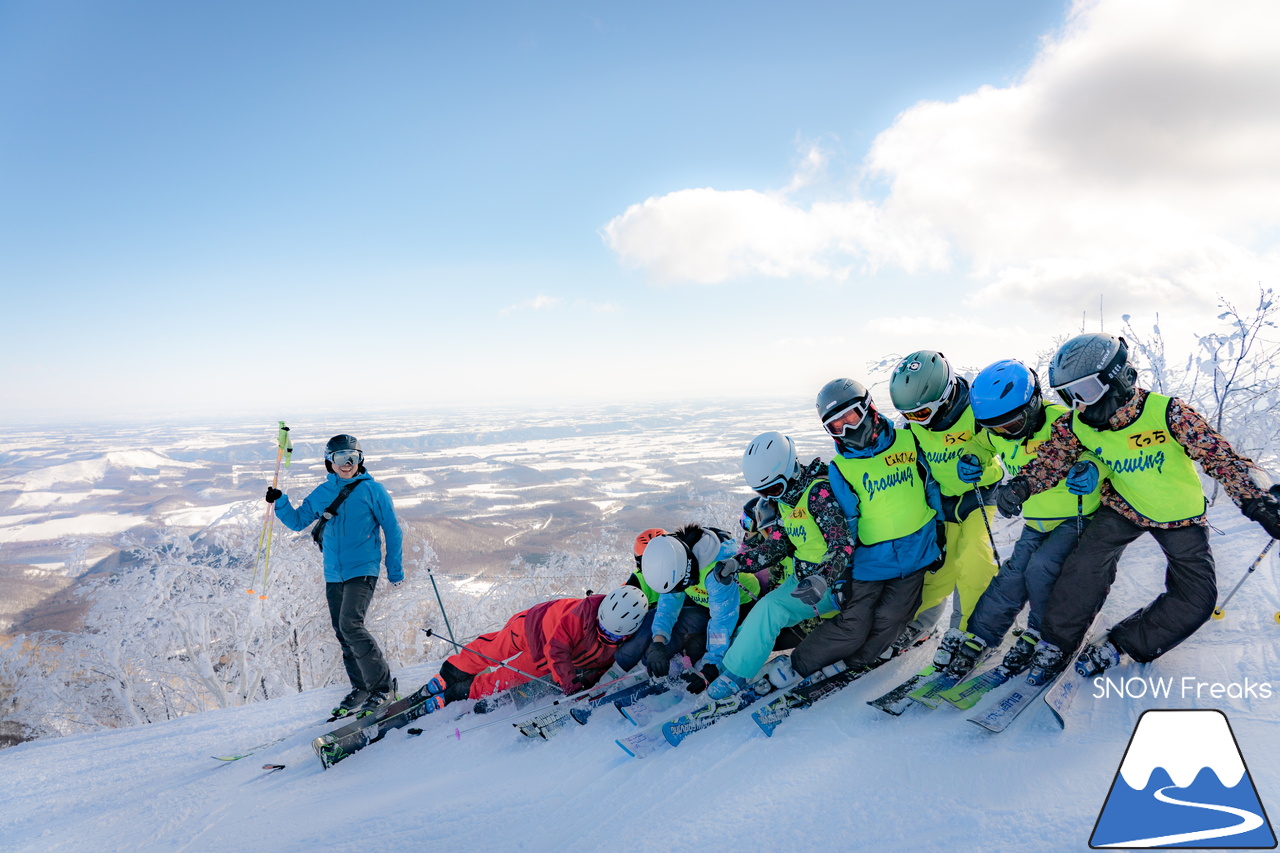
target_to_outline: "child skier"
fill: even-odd
[[[849,579],[843,588],[840,614],[815,628],[789,657],[796,676],[804,677],[840,660],[851,669],[870,667],[893,644],[919,608],[926,571],[942,566],[941,498],[938,487],[917,454],[916,443],[908,429],[896,427],[877,411],[869,391],[860,382],[847,378],[830,381],[817,395],[817,409],[825,429],[834,438],[836,453],[828,469],[830,485],[847,521],[850,537],[858,543],[849,560]]]
[[[699,667],[680,674],[693,694],[700,693],[716,676],[743,609],[752,605],[760,593],[758,578],[748,573],[738,574],[738,564],[729,559],[739,550],[737,544],[727,531],[690,524],[679,529],[674,533],[655,537],[646,545],[642,558],[642,573],[647,583],[660,593],[652,627],[652,641],[645,655],[646,668],[652,678],[668,675],[671,659],[682,652]]]
[[[826,474],[828,465],[817,457],[801,468],[793,440],[779,432],[765,432],[751,441],[744,453],[742,466],[747,485],[761,497],[753,511],[762,536],[749,541],[730,563],[750,573],[790,562],[781,575],[780,584],[760,600],[743,622],[707,692],[714,699],[722,699],[738,691],[757,675],[773,650],[782,631],[814,616],[833,616],[839,609],[832,589],[843,576],[853,548],[844,514],[832,491]],[[788,671],[776,676],[783,683],[791,677]]]
[[[1106,333],[1080,335],[1064,343],[1050,362],[1049,384],[1074,411],[1055,422],[1037,457],[996,492],[1001,514],[1016,516],[1028,499],[1045,491],[1061,480],[1088,449],[1110,469],[1100,494],[1101,507],[1089,523],[1079,547],[1066,559],[1049,599],[1027,681],[1042,685],[1068,665],[1067,655],[1081,643],[1115,579],[1118,560],[1127,545],[1148,532],[1167,556],[1166,588],[1154,601],[1114,625],[1105,638],[1082,649],[1075,667],[1086,678],[1117,664],[1123,653],[1140,662],[1152,661],[1181,643],[1209,618],[1216,604],[1216,577],[1206,526],[1206,500],[1193,460],[1222,485],[1246,517],[1259,523],[1272,538],[1280,537],[1280,505],[1252,480],[1253,462],[1239,454],[1187,403],[1138,387],[1125,340]]]
[[[594,686],[613,662],[616,648],[638,629],[649,607],[644,595],[637,587],[624,586],[605,595],[559,599],[534,606],[511,617],[501,630],[480,636],[445,661],[439,673],[427,683],[429,714],[452,702],[486,697],[535,678],[553,680],[566,696]]]
[[[963,377],[956,375],[943,353],[923,349],[904,358],[895,369],[890,380],[891,400],[906,420],[916,440],[922,458],[941,491],[945,532],[945,561],[939,570],[925,578],[921,608],[910,625],[911,633],[916,635],[935,624],[937,611],[954,590],[957,601],[951,617],[951,625],[939,648],[944,657],[960,643],[973,607],[998,569],[987,530],[992,509],[979,509],[989,501],[977,492],[1000,480],[1001,473],[997,465],[987,465],[977,483],[962,482],[956,474],[956,462],[979,430],[969,403],[969,385]]]
[[[1024,528],[1011,554],[977,602],[969,618],[966,632],[948,659],[939,660],[953,677],[960,678],[969,673],[987,648],[997,648],[1023,606],[1030,604],[1028,626],[1004,657],[1002,667],[1015,674],[1027,669],[1039,637],[1046,604],[1063,562],[1077,546],[1082,525],[1099,507],[1099,471],[1092,453],[1084,453],[1063,482],[1029,499],[1023,507]],[[1049,437],[1057,419],[1068,412],[1061,406],[1044,404],[1037,374],[1018,360],[1002,360],[986,367],[975,376],[971,388],[971,404],[977,424],[983,428],[956,464],[958,478],[969,484],[979,482],[991,457],[999,457],[1009,475],[1015,476],[1038,455],[1041,445]]]

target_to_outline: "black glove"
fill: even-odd
[[[694,695],[701,694],[719,675],[719,669],[713,664],[706,664],[699,670],[693,670],[681,673],[679,677],[685,682],[688,692]]]
[[[1270,537],[1274,539],[1280,539],[1280,502],[1269,495],[1247,499],[1242,504],[1242,512],[1248,518],[1260,524]]]
[[[736,575],[742,569],[736,557],[730,557],[719,562],[716,567],[715,574],[722,584],[727,584],[735,582]]]
[[[812,607],[816,607],[826,593],[828,588],[827,580],[821,574],[815,574],[800,580],[791,595],[803,603]]]
[[[655,641],[650,644],[645,656],[645,667],[649,677],[654,679],[664,677],[668,675],[673,652],[665,643]]]
[[[1008,483],[997,486],[995,493],[995,501],[1001,515],[1007,518],[1015,517],[1021,513],[1022,505],[1031,494],[1030,486],[1024,477],[1018,476],[1011,479]]]
[[[266,502],[270,503],[274,503],[283,496],[283,492],[277,488],[273,487],[268,487],[265,497]]]

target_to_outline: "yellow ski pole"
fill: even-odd
[[[262,581],[262,592],[259,596],[260,600],[266,598],[266,588],[269,576],[269,565],[274,526],[273,504],[268,503],[266,510],[262,532],[260,534],[254,567],[253,578],[257,578],[257,571],[260,560],[263,564]],[[277,460],[271,488],[278,488],[281,463],[287,468],[291,463],[292,445],[289,439],[289,429],[284,421],[279,421],[277,437]],[[248,594],[255,594],[255,589],[249,588]],[[261,559],[265,552],[265,561]]]

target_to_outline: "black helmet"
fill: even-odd
[[[1127,343],[1124,338],[1104,333],[1091,333],[1072,338],[1061,346],[1050,363],[1048,376],[1050,385],[1068,406],[1076,410],[1082,422],[1095,428],[1104,428],[1116,411],[1130,399],[1136,382],[1136,369],[1129,364]]]
[[[363,453],[359,442],[354,436],[346,434],[340,434],[333,437],[327,442],[324,455],[326,468],[329,472],[333,472],[332,464],[335,455],[350,452],[356,453],[356,463],[363,471]]]
[[[847,378],[831,380],[819,391],[816,401],[816,407],[825,429],[840,444],[850,449],[861,450],[870,446],[876,440],[878,415],[868,389],[860,382]]]

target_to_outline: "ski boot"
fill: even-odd
[[[934,666],[939,670],[945,670],[950,664],[956,652],[966,640],[970,636],[958,628],[949,628],[944,635],[934,656]]]
[[[392,679],[389,689],[385,690],[375,690],[370,692],[356,714],[357,717],[364,717],[372,714],[376,714],[383,705],[396,699],[396,680]]]
[[[708,698],[715,700],[720,700],[739,692],[746,686],[746,682],[726,671],[722,673],[708,685],[705,692]]]
[[[1106,639],[1086,646],[1079,655],[1075,664],[1075,668],[1078,674],[1086,678],[1099,675],[1120,662],[1120,652],[1110,640]]]
[[[1026,680],[1030,686],[1041,686],[1047,683],[1057,676],[1065,667],[1067,663],[1066,656],[1059,647],[1042,639],[1035,648]]]
[[[782,655],[773,659],[766,664],[757,678],[751,685],[752,690],[758,695],[762,696],[775,690],[784,690],[798,683],[802,679],[794,670],[790,661],[790,655]]]
[[[970,673],[976,666],[988,646],[986,641],[970,632],[963,635],[961,644],[954,651],[950,661],[946,668],[947,674],[958,682]]]
[[[344,717],[361,707],[370,694],[366,691],[358,688],[353,688],[340,702],[338,705],[331,710],[331,718],[336,719]]]
[[[1001,666],[1011,675],[1019,674],[1030,665],[1036,646],[1039,642],[1040,638],[1037,632],[1031,629],[1026,629],[1020,635],[1004,656]]]

